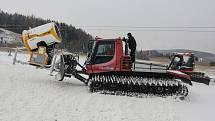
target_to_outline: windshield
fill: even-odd
[[[188,56],[183,56],[183,60],[184,62],[183,66],[192,67],[193,63],[193,61],[194,61],[192,57]]]
[[[169,68],[173,69],[177,69],[175,70],[186,68],[193,68],[194,64],[194,61],[193,56],[185,55],[178,55],[174,56],[174,57],[170,66],[172,66]]]
[[[115,41],[108,40],[106,41],[99,41],[97,42],[95,41],[93,46],[91,50],[90,56],[88,56],[88,62],[92,64],[96,64],[105,63],[113,59],[113,58],[115,51]]]
[[[175,57],[173,61],[174,62],[179,62],[180,60],[180,58],[179,57]]]
[[[104,43],[106,44],[101,44],[98,46],[98,50],[97,51],[96,56],[102,56],[100,55],[105,56],[109,56],[114,54],[114,44],[112,43],[108,44]]]

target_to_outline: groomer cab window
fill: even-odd
[[[192,56],[185,56],[187,55],[183,56],[183,60],[184,62],[182,66],[193,68],[194,64],[193,66],[194,62],[194,57]]]
[[[98,41],[96,44],[96,46],[94,54],[95,55],[93,64],[99,64],[108,62],[112,60],[115,53],[115,41],[107,40],[103,40],[105,41]]]

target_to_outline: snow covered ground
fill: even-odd
[[[164,98],[160,97],[149,97],[141,98],[122,96],[105,95],[94,93],[89,93],[87,87],[79,81],[73,78],[69,78],[62,82],[58,82],[54,80],[54,77],[49,76],[49,70],[40,69],[27,65],[17,64],[12,66],[12,57],[5,53],[0,51],[0,121],[214,121],[215,119],[214,113],[215,107],[215,85],[213,84],[209,86],[195,83],[190,89],[190,93],[186,99],[184,100],[175,99],[171,97]],[[211,76],[215,76],[215,70],[209,70]],[[24,54],[18,57],[27,60],[27,56]]]

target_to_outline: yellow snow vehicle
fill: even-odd
[[[33,28],[28,29],[30,30],[24,30],[22,33],[22,40],[24,45],[27,49],[30,54],[30,59],[29,61],[31,65],[39,66],[43,66],[50,65],[54,52],[54,48],[56,43],[61,43],[62,41],[61,35],[59,29],[55,23],[49,23],[44,25],[43,25]]]

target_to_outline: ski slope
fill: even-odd
[[[209,86],[195,83],[190,89],[190,93],[185,100],[181,100],[170,97],[164,98],[160,97],[148,96],[141,98],[123,96],[105,95],[94,93],[89,93],[87,87],[79,81],[73,78],[68,78],[61,82],[55,81],[54,77],[49,76],[49,70],[40,69],[27,65],[17,64],[12,66],[12,56],[8,56],[8,54],[0,51],[0,121],[214,121],[215,99],[215,85],[213,84]],[[27,55],[23,54],[18,57],[26,61],[27,59]],[[210,70],[210,75],[214,74],[214,70]]]

